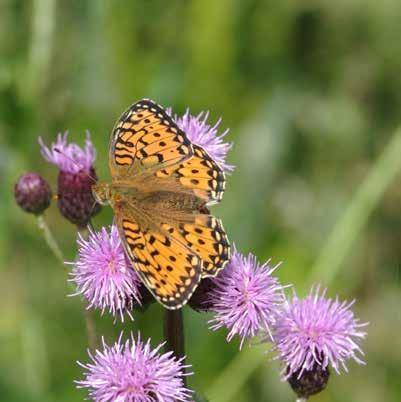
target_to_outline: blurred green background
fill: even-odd
[[[48,250],[34,219],[14,206],[13,183],[22,172],[34,170],[46,177],[55,189],[56,170],[40,158],[37,136],[42,135],[48,144],[58,132],[70,130],[70,139],[83,145],[85,129],[89,129],[98,152],[96,167],[100,178],[108,179],[107,154],[109,134],[116,119],[129,104],[146,96],[182,114],[188,106],[194,114],[209,109],[211,124],[222,116],[222,128],[231,128],[227,139],[235,144],[228,161],[237,167],[229,177],[224,201],[212,210],[223,219],[229,236],[242,252],[254,252],[262,262],[271,256],[274,263],[284,261],[278,273],[283,283],[294,283],[299,294],[304,295],[314,281],[329,287],[329,295],[349,299],[357,298],[356,311],[363,321],[370,321],[369,336],[363,344],[367,367],[349,363],[350,374],[332,375],[328,389],[313,401],[399,401],[401,397],[401,298],[400,287],[401,231],[401,180],[396,162],[401,159],[400,141],[396,131],[401,122],[401,4],[399,0],[276,1],[258,0],[152,0],[112,1],[0,0],[0,401],[80,401],[87,393],[76,389],[72,381],[82,377],[75,360],[86,361],[87,340],[80,299],[68,298],[67,273]],[[271,362],[264,345],[238,352],[238,341],[226,344],[224,330],[214,333],[207,329],[208,316],[185,308],[187,354],[196,374],[190,380],[191,387],[209,396],[212,402],[295,401],[289,386],[280,382],[277,362]],[[135,321],[113,325],[113,318],[95,313],[98,332],[112,343],[120,330],[140,330],[145,337],[151,336],[155,344],[162,340],[162,316],[160,307],[154,304],[145,314],[135,313]],[[45,215],[68,260],[74,260],[76,228],[61,218],[54,204]],[[106,208],[95,220],[95,227],[111,223],[112,211]]]

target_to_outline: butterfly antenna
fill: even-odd
[[[62,155],[73,163],[83,171],[86,175],[88,177],[95,183],[97,182],[97,179],[96,179],[87,172],[85,170],[83,166],[81,165],[76,161],[61,150],[58,148],[54,148],[54,151],[61,154]]]
[[[96,200],[95,200],[92,205],[90,209],[91,212],[90,213],[92,214],[96,206],[96,204],[98,204]],[[93,230],[93,228],[90,222],[89,221],[88,226],[90,226]]]

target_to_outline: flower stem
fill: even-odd
[[[58,244],[48,226],[45,220],[43,215],[42,214],[37,217],[37,223],[44,236],[46,242],[48,246],[55,256],[59,262],[64,265],[64,260],[62,252]]]
[[[89,347],[91,351],[95,351],[97,349],[98,343],[97,339],[95,322],[94,321],[90,311],[86,309],[84,309],[84,314],[87,333]]]
[[[65,266],[63,254],[57,242],[45,220],[43,215],[38,215],[37,220],[38,226],[42,232],[46,243],[57,259],[65,268]],[[87,333],[89,348],[94,351],[97,346],[97,341],[95,324],[93,319],[89,311],[84,310],[84,315]],[[79,229],[83,237],[88,235],[88,231],[85,227],[85,231]]]
[[[208,399],[212,401],[227,402],[232,401],[240,388],[245,384],[248,378],[254,371],[258,367],[267,360],[265,353],[266,349],[264,345],[253,345],[255,346],[245,348],[239,353],[237,353],[230,363],[219,375],[205,394],[207,395]],[[230,384],[229,388],[226,384]],[[234,383],[232,379],[235,379]]]
[[[184,333],[183,318],[182,309],[175,310],[171,310],[165,309],[164,324],[164,335],[166,342],[166,350],[172,351],[176,358],[185,358],[185,344]],[[183,364],[185,365],[185,360],[183,360]],[[185,384],[185,375],[183,378]]]

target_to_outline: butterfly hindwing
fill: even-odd
[[[230,246],[221,221],[211,215],[203,214],[193,216],[185,222],[163,223],[162,228],[171,235],[172,238],[185,245],[202,260],[202,277],[216,276],[219,271],[224,268],[230,257]]]
[[[128,175],[137,174],[146,169],[167,166],[181,162],[191,157],[193,153],[192,145],[183,131],[179,129],[170,116],[158,105],[152,101],[144,99],[134,104],[121,116],[113,130],[111,137],[109,161],[110,169],[113,177],[123,177]]]
[[[204,201],[208,204],[219,202],[222,198],[225,188],[225,176],[223,171],[204,149],[197,145],[193,144],[193,156],[187,160],[175,165],[158,170],[155,174],[157,177],[174,178],[185,188],[191,190],[193,194]]]
[[[162,231],[156,230],[150,227],[142,228],[132,216],[123,214],[117,220],[120,234],[126,251],[143,282],[158,301],[167,308],[174,309],[182,307],[191,296],[200,281],[201,271],[201,259],[189,249]]]

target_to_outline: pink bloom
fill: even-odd
[[[284,301],[283,287],[279,282],[277,278],[272,275],[277,267],[269,267],[269,261],[262,265],[258,264],[255,256],[250,254],[246,257],[234,250],[233,256],[227,266],[214,280],[216,288],[211,291],[210,295],[215,313],[214,318],[209,322],[212,324],[211,329],[216,330],[225,326],[229,331],[227,338],[229,342],[235,335],[239,335],[241,339],[240,349],[246,339],[255,336],[260,330],[269,331],[271,326],[274,322],[275,315]]]
[[[87,364],[77,363],[85,369],[85,379],[77,382],[79,388],[87,388],[91,399],[96,402],[105,402],[109,401],[120,402],[186,402],[190,400],[191,391],[185,387],[183,379],[185,375],[184,370],[190,366],[183,365],[183,359],[178,359],[174,357],[172,352],[161,353],[160,349],[165,345],[161,344],[152,350],[149,339],[145,344],[139,337],[136,341],[132,334],[127,341],[123,342],[121,333],[119,340],[112,346],[108,346],[103,339],[103,350],[97,350],[93,355],[89,352],[91,362]]]
[[[76,143],[68,143],[68,131],[63,134],[59,133],[56,142],[52,143],[50,147],[47,147],[44,143],[41,137],[38,138],[42,156],[49,162],[55,164],[61,171],[71,173],[77,173],[81,170],[89,172],[95,161],[96,157],[95,149],[91,141],[89,131],[87,134],[84,148],[80,148]]]
[[[107,310],[115,316],[119,315],[123,321],[123,313],[126,312],[130,315],[130,310],[132,310],[134,303],[141,304],[140,289],[141,282],[125,255],[123,247],[116,226],[112,226],[109,232],[104,227],[98,232],[91,231],[87,241],[78,233],[78,259],[73,263],[74,267],[71,273],[72,278],[71,281],[77,285],[77,293],[87,299],[89,303],[88,308],[97,308],[101,309],[102,313]]]
[[[359,330],[368,323],[361,324],[350,309],[354,302],[340,302],[337,297],[333,300],[325,298],[326,290],[319,294],[319,287],[314,287],[305,299],[300,299],[294,294],[293,298],[287,301],[278,315],[274,326],[273,335],[279,359],[285,364],[284,372],[287,378],[297,371],[299,379],[305,371],[313,370],[316,364],[325,369],[330,364],[338,374],[342,368],[347,372],[346,362],[349,358],[361,364],[365,363],[357,355],[364,355],[359,345],[360,340],[366,337],[366,332]]]
[[[232,147],[232,143],[225,142],[224,138],[230,130],[226,129],[222,134],[218,134],[218,129],[221,122],[221,118],[212,126],[207,123],[209,112],[202,112],[195,116],[190,114],[188,109],[185,114],[180,117],[175,114],[174,119],[179,128],[184,131],[191,142],[202,147],[210,156],[224,171],[229,172],[234,170],[234,166],[226,163],[226,158],[228,153]],[[166,111],[172,116],[171,108]]]

